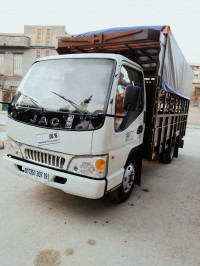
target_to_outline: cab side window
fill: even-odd
[[[123,130],[124,125],[124,121],[127,117],[128,113],[124,110],[123,109],[123,105],[125,93],[125,90],[128,85],[138,86],[143,89],[143,78],[141,72],[126,66],[122,66],[119,78],[117,90],[116,94],[115,109],[115,115],[124,116],[124,118],[115,118],[115,131],[119,131]],[[138,101],[137,109],[143,108],[143,101],[142,90],[141,92]]]

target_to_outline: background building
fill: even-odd
[[[191,105],[195,107],[195,106],[200,107],[200,63],[198,64],[190,64],[190,65],[193,70],[194,75],[193,77],[193,81],[191,97]]]
[[[200,63],[191,63],[190,65],[193,70],[193,81],[191,95],[191,99],[189,112],[188,119],[188,124],[196,125],[200,125]]]
[[[53,55],[57,54],[56,50],[58,38],[63,37],[70,36],[65,30],[65,26],[24,26],[24,34],[0,34],[0,101],[9,102],[12,98],[22,79],[34,61],[41,57]],[[0,110],[7,110],[7,105],[0,105]]]

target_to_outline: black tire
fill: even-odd
[[[174,146],[171,146],[169,147],[162,153],[161,160],[163,163],[168,164],[172,162],[174,156],[175,148]]]
[[[137,161],[133,158],[132,157],[127,163],[124,170],[124,174],[122,182],[120,186],[116,189],[110,192],[109,195],[112,201],[116,202],[121,203],[127,200],[130,196],[133,190],[135,182],[137,178],[138,172],[138,166]]]

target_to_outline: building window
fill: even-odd
[[[36,40],[37,44],[42,44],[42,29],[37,29],[37,33]]]
[[[2,74],[3,76],[4,72],[4,54],[0,54],[0,74]]]
[[[22,54],[14,54],[14,63],[13,70],[13,74],[18,76],[22,76]]]
[[[200,87],[195,87],[195,94],[196,96],[200,96]]]
[[[193,78],[196,82],[198,79],[198,75],[195,74]]]
[[[35,52],[35,60],[36,60],[40,58],[41,58],[42,54],[42,50],[40,49],[36,49]]]
[[[10,103],[15,93],[15,91],[5,90],[3,90],[2,93],[3,102],[9,103],[9,101]],[[2,104],[2,110],[6,111],[8,106],[7,104]]]
[[[47,29],[46,32],[46,45],[49,46],[51,45],[52,32],[51,29]]]
[[[49,49],[45,49],[44,52],[44,56],[50,56],[51,54],[51,50]]]
[[[3,90],[3,102],[7,102],[6,103],[11,101],[15,93],[15,91],[5,90]]]

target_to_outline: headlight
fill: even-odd
[[[77,157],[72,159],[67,170],[74,173],[91,177],[96,178],[102,178],[106,177],[107,171],[107,163],[108,159],[107,155],[103,155],[105,156],[85,157]]]
[[[20,148],[19,143],[15,142],[15,141],[8,137],[6,137],[5,143],[5,147],[7,154],[22,158],[22,154]]]

